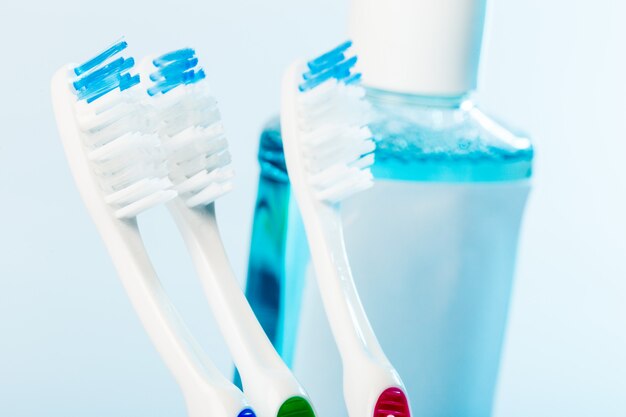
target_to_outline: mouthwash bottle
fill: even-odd
[[[406,384],[413,415],[423,417],[482,417],[491,415],[514,275],[518,237],[532,173],[533,148],[527,136],[512,131],[483,113],[471,99],[476,86],[486,0],[352,0],[351,36],[359,58],[359,68],[376,116],[370,127],[377,143],[374,187],[347,200],[342,206],[346,244],[358,290],[379,342]],[[269,122],[261,135],[259,158],[261,168],[248,272],[247,296],[272,341],[307,389],[320,415],[346,415],[342,396],[341,363],[312,277],[304,233],[289,187],[281,147],[280,127],[277,119]]]

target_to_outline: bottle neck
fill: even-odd
[[[450,96],[418,95],[414,94],[393,92],[369,87],[366,87],[366,91],[367,99],[376,107],[383,107],[387,108],[394,107],[403,107],[422,108],[448,110],[456,110],[471,104],[470,96],[472,92],[467,92],[460,95]]]

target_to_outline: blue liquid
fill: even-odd
[[[493,182],[519,180],[531,177],[532,169],[533,150],[530,140],[523,135],[513,133],[482,113],[468,100],[463,97],[451,98],[433,98],[389,93],[375,90],[368,90],[368,97],[374,108],[375,118],[370,126],[377,144],[376,159],[373,171],[375,177],[381,179],[429,182]]]

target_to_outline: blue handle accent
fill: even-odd
[[[245,408],[239,413],[237,417],[256,417],[256,415],[254,411],[250,408]]]

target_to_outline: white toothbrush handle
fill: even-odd
[[[206,356],[186,329],[164,291],[144,247],[135,219],[129,220],[118,220],[111,207],[105,203],[99,183],[90,165],[81,135],[77,127],[74,112],[75,96],[71,93],[68,76],[70,66],[61,68],[54,76],[51,85],[52,99],[57,125],[71,171],[83,201],[105,244],[128,295],[149,336],[183,391],[190,417],[236,417],[246,405],[244,396],[235,386],[229,383]]]
[[[338,207],[314,201],[315,209],[302,214],[310,217],[304,222],[309,242],[310,251],[321,296],[328,319],[343,362],[344,370],[344,395],[349,415],[354,417],[365,416],[372,416],[376,402],[383,391],[391,387],[399,387],[404,389],[401,379],[386,357],[367,318],[356,289],[345,248],[341,220]]]
[[[344,243],[339,206],[321,202],[312,190],[312,180],[306,169],[312,162],[304,157],[305,135],[312,131],[300,132],[299,123],[303,121],[297,110],[304,104],[298,100],[303,73],[307,68],[305,63],[297,61],[288,68],[283,78],[281,105],[281,128],[285,158],[293,192],[297,200],[305,229],[319,290],[329,323],[342,360],[344,380],[344,398],[350,417],[386,417],[390,415],[406,416],[408,408],[403,385],[397,373],[384,354],[366,316],[355,287]],[[329,97],[323,95],[315,98],[321,106]],[[324,179],[317,178],[318,183]]]
[[[245,392],[260,416],[275,416],[285,400],[295,396],[306,397],[300,386],[273,347],[252,311],[234,274],[223,247],[215,216],[214,204],[193,209],[186,206],[181,199],[177,198],[170,202],[168,206],[183,236],[196,268],[212,310],[242,378]]]
[[[123,220],[111,219],[100,224],[100,231],[105,241],[107,248],[128,295],[149,336],[183,391],[190,417],[211,417],[215,416],[236,417],[246,406],[241,392],[228,381],[215,367],[183,324],[177,312],[164,291],[144,248],[135,220]]]

